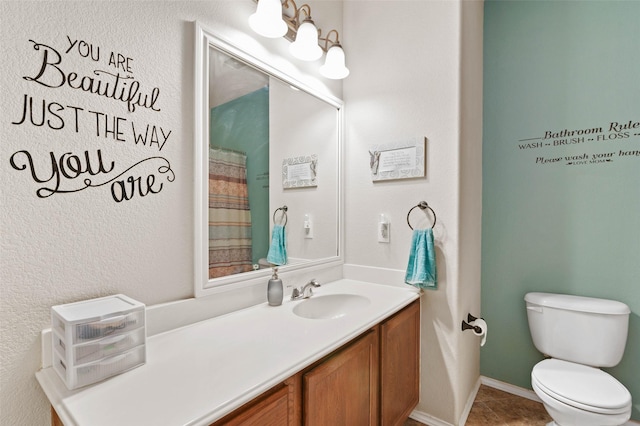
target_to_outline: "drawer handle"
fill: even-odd
[[[120,315],[118,316],[106,318],[97,322],[98,323],[102,324],[105,323],[112,323],[112,322],[116,323],[121,321],[125,319],[126,317],[126,315]]]
[[[118,335],[103,339],[99,343],[100,346],[106,346],[118,343],[123,340],[129,337],[126,333],[122,335]]]
[[[90,339],[101,338],[107,336],[124,329],[128,326],[135,323],[135,320],[130,321],[126,321],[127,315],[119,315],[121,316],[111,317],[98,321],[79,325],[78,332],[79,339]]]
[[[110,365],[120,361],[124,359],[129,355],[127,354],[122,354],[120,355],[114,356],[110,358],[103,359],[100,363],[100,365]]]

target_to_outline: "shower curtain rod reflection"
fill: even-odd
[[[246,152],[229,148],[212,145],[211,144],[211,149],[229,152],[231,152],[247,156]]]

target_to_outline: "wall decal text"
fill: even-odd
[[[640,120],[624,120],[620,121],[610,121],[605,125],[601,125],[582,128],[572,128],[545,130],[541,136],[517,140],[517,149],[526,151],[535,150],[536,154],[533,158],[534,165],[556,165],[575,166],[599,164],[611,164],[617,159],[629,159],[633,158],[640,159]],[[569,152],[567,148],[580,146],[580,152]],[[628,144],[638,142],[637,148]],[[618,143],[626,143],[623,145],[615,145]]]
[[[53,89],[58,96],[81,91],[91,95],[91,99],[103,99],[115,101],[114,108],[125,109],[121,112],[84,108],[49,96],[45,97],[25,93],[20,103],[20,109],[11,124],[18,126],[31,126],[55,132],[66,129],[74,134],[91,135],[104,143],[133,143],[136,147],[162,151],[173,131],[155,123],[134,121],[132,114],[142,110],[159,113],[160,88],[147,88],[133,74],[134,59],[116,51],[111,51],[105,56],[98,44],[66,35],[64,49],[57,49],[49,44],[28,40],[35,54],[35,71],[21,78],[35,84],[34,88]],[[175,174],[168,159],[157,155],[138,160],[131,165],[123,166],[108,153],[110,145],[91,151],[83,148],[80,152],[56,151],[53,145],[57,138],[48,138],[35,148],[31,147],[14,152],[8,161],[14,170],[27,172],[33,181],[40,185],[35,192],[38,198],[47,198],[55,194],[77,193],[91,188],[108,187],[114,201],[119,202],[161,193],[165,182],[174,182]],[[82,65],[89,63],[89,71],[81,71]]]

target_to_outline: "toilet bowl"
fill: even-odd
[[[535,347],[548,358],[536,364],[531,372],[532,388],[541,400],[545,408],[554,421],[548,425],[569,426],[621,426],[630,419],[632,408],[631,394],[620,382],[599,368],[615,366],[621,361],[626,343],[630,310],[624,303],[603,299],[548,293],[527,293],[525,297],[529,327]]]
[[[610,375],[599,369],[556,359],[547,359],[535,365],[531,375],[533,388],[554,421],[549,425],[568,426],[617,426],[622,425],[630,418],[632,407],[631,394],[622,384]]]

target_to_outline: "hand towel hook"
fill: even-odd
[[[411,230],[415,229],[411,226],[410,221],[410,213],[417,207],[418,207],[422,210],[429,209],[431,212],[433,216],[433,223],[431,228],[433,229],[436,223],[436,215],[433,209],[428,205],[426,201],[422,201],[410,209],[407,215],[407,223],[410,228]]]
[[[276,213],[280,210],[282,210],[282,213],[281,222],[283,217],[285,222],[283,226],[286,226],[288,219],[287,215],[288,207],[285,205],[281,207],[276,209],[273,214],[273,223],[276,224]]]

